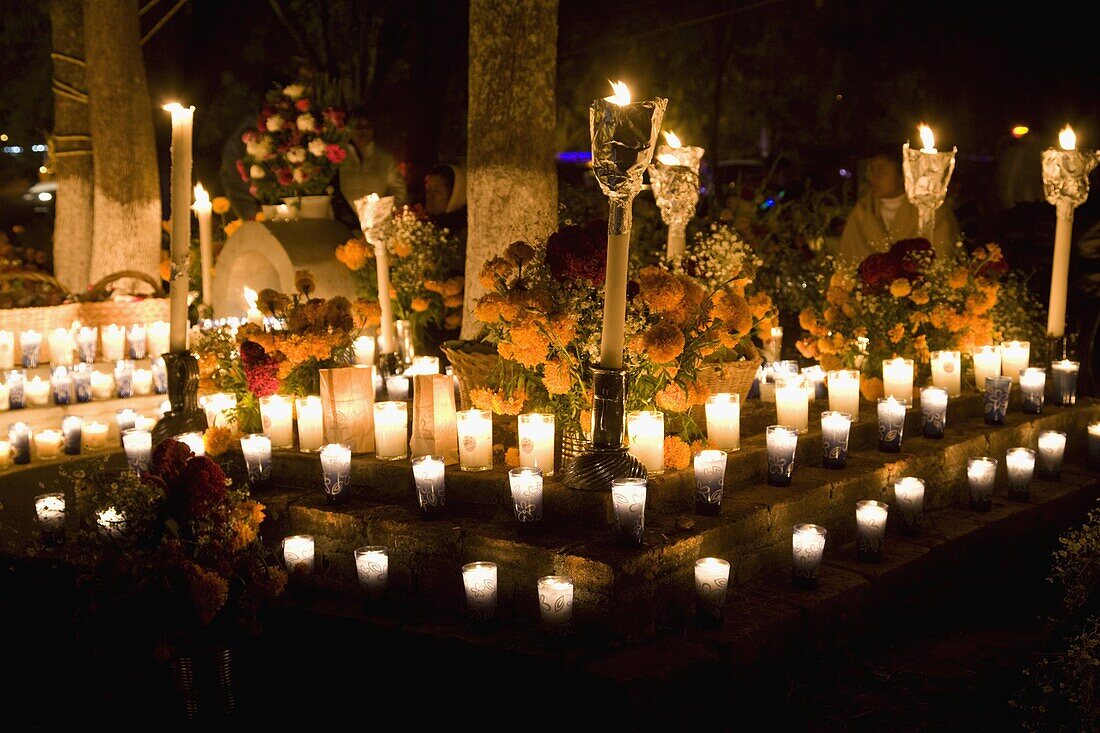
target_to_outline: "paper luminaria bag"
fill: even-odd
[[[331,443],[345,443],[350,445],[352,453],[359,454],[373,452],[375,448],[374,423],[374,366],[356,366],[319,370],[325,441]]]
[[[459,462],[456,408],[454,401],[454,385],[451,377],[444,375],[414,375],[414,406],[412,432],[410,447],[412,457],[431,455],[442,456],[446,465],[453,465]]]

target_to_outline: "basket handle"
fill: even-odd
[[[7,272],[0,272],[0,281],[19,280],[26,280],[44,284],[67,296],[69,295],[68,290],[54,277],[47,273],[35,271],[11,271]]]
[[[160,282],[156,281],[153,277],[144,272],[133,270],[123,270],[105,276],[94,284],[85,298],[88,301],[107,300],[108,294],[107,286],[113,282],[125,278],[131,278],[140,280],[153,287],[153,297],[164,297],[165,293]]]

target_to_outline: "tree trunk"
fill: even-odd
[[[88,287],[93,231],[93,162],[89,126],[87,85],[85,72],[82,0],[51,0],[50,9],[53,55],[54,130],[50,142],[50,158],[56,182],[54,241],[53,257],[55,277],[71,291],[82,292]]]
[[[137,0],[84,0],[84,17],[90,127],[93,139],[94,195],[94,234],[89,279],[94,281],[108,274],[126,269],[137,269],[158,278],[161,235],[161,208],[152,113],[141,51]]]
[[[468,226],[463,337],[473,337],[480,328],[471,311],[483,291],[478,277],[485,260],[502,253],[508,244],[516,240],[537,241],[557,229],[557,183],[554,154],[557,0],[471,0],[469,31],[468,184]]]

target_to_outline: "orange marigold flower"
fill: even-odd
[[[897,323],[886,333],[891,343],[896,344],[904,337],[906,330],[904,325],[900,323]]]
[[[424,283],[424,289],[440,294],[443,294],[444,290],[444,284],[438,280],[426,279]]]
[[[484,410],[491,410],[494,391],[487,388],[475,388],[469,390],[468,396],[474,408]]]
[[[411,244],[402,238],[399,238],[393,241],[392,247],[394,255],[399,258],[407,257],[411,254],[412,250]]]
[[[910,281],[906,278],[896,278],[890,285],[889,289],[891,294],[896,298],[900,298],[909,295],[912,291],[912,287]]]
[[[948,281],[949,286],[956,289],[962,288],[966,286],[969,280],[969,274],[966,268],[960,267],[951,274]]]
[[[687,393],[678,383],[671,382],[655,395],[655,402],[660,409],[669,412],[677,413],[686,411],[689,406]]]
[[[688,395],[688,401],[690,405],[704,405],[710,395],[710,391],[706,384],[699,382],[693,382],[688,385],[687,391]]]
[[[917,305],[924,305],[928,303],[930,299],[930,295],[927,287],[924,287],[913,290],[910,296],[912,302]]]
[[[507,260],[502,257],[495,257],[486,261],[482,268],[479,279],[483,287],[488,290],[494,289],[498,287],[498,281],[507,279],[513,271],[513,267]]]
[[[812,308],[806,308],[801,311],[799,315],[799,324],[805,331],[812,331],[817,324],[817,312]]]
[[[693,322],[700,316],[700,311],[707,300],[707,290],[691,278],[685,275],[676,275],[683,288],[683,294],[681,303],[677,310],[680,315],[679,323],[684,324]]]
[[[446,296],[460,295],[463,292],[465,281],[463,276],[459,275],[457,276],[453,276],[443,283],[442,295]]]
[[[884,396],[884,385],[882,379],[878,377],[863,377],[860,382],[860,390],[861,394],[866,401],[874,403],[880,398]]]
[[[412,299],[410,306],[413,311],[420,312],[424,312],[428,310],[430,306],[430,302],[425,298],[421,297],[417,297]]]
[[[228,594],[228,582],[215,572],[206,569],[194,563],[187,562],[184,569],[188,583],[191,600],[199,618],[204,625],[210,624],[225,604]]]
[[[684,296],[684,284],[671,273],[654,266],[649,266],[642,269],[639,273],[639,295],[644,303],[652,310],[657,313],[663,313],[672,311],[680,305]]]
[[[381,308],[379,303],[359,298],[352,305],[352,315],[355,328],[360,329],[379,324],[381,312]]]
[[[497,344],[497,350],[499,355],[506,360],[513,360],[514,352],[514,345],[507,341],[499,341]]]
[[[572,342],[576,336],[577,317],[571,314],[561,314],[551,318],[548,327],[556,342],[564,345]]]
[[[549,338],[542,331],[534,318],[528,316],[519,318],[512,324],[511,339],[514,345],[513,359],[523,365],[529,367],[536,367],[546,360],[550,344]]]
[[[516,266],[521,266],[526,262],[530,261],[534,256],[535,252],[531,246],[522,241],[516,241],[509,245],[505,250],[504,257]]]
[[[685,338],[683,332],[673,324],[665,322],[661,322],[649,329],[644,335],[644,344],[646,352],[651,360],[658,364],[667,364],[679,357],[685,347]]]
[[[716,296],[710,312],[712,317],[721,321],[738,337],[745,335],[751,330],[753,322],[749,304],[744,297],[738,295],[727,289],[719,292]]]
[[[542,383],[550,395],[559,395],[568,393],[572,385],[571,373],[567,364],[559,358],[552,358],[546,362],[543,372]]]
[[[519,415],[522,411],[527,399],[527,395],[524,389],[519,389],[514,393],[507,397],[499,392],[494,392],[492,400],[492,410],[495,414],[504,415]]]
[[[496,322],[501,315],[501,305],[505,298],[498,293],[488,293],[478,300],[474,309],[474,315],[477,320],[486,324],[492,324]]]
[[[226,239],[229,239],[243,224],[242,220],[236,219],[226,224],[223,229]]]
[[[462,315],[455,313],[445,316],[443,325],[445,329],[452,330],[460,327],[462,323]]]
[[[217,426],[210,427],[204,432],[203,441],[206,454],[212,457],[216,457],[225,453],[232,443],[234,438],[233,431],[226,427]]]
[[[519,467],[520,463],[519,450],[515,447],[509,447],[506,451],[504,457],[505,465],[511,468],[515,468]]]
[[[366,264],[368,260],[373,258],[373,250],[368,250],[367,245],[357,238],[350,238],[347,242],[337,247],[335,253],[337,259],[347,267],[354,271],[362,269]]]
[[[221,215],[226,213],[230,210],[231,206],[229,199],[223,196],[217,196],[212,199],[211,204],[213,213]]]
[[[463,297],[460,295],[456,295],[454,296],[446,296],[443,301],[444,306],[450,308],[455,308],[463,306]]]
[[[796,347],[800,353],[806,358],[811,359],[817,358],[819,354],[815,348],[815,339],[807,338],[796,342]]]
[[[692,457],[690,447],[683,439],[678,436],[666,436],[664,442],[664,465],[666,469],[678,470],[682,470],[686,469],[690,466]]]
[[[749,297],[748,302],[753,318],[758,320],[762,319],[766,316],[773,310],[774,306],[770,297],[766,292],[760,291]]]

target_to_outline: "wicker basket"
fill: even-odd
[[[138,271],[121,271],[104,277],[93,286],[80,305],[80,318],[83,324],[90,327],[101,327],[112,324],[127,326],[169,320],[169,303],[161,284],[145,273]],[[111,284],[126,277],[139,280],[151,286],[153,296],[120,300],[111,300]]]
[[[707,388],[710,394],[722,393],[739,394],[742,401],[746,399],[756,376],[758,365],[755,361],[747,360],[742,360],[735,362],[724,362],[706,365],[698,370],[698,378]]]
[[[451,364],[459,383],[460,409],[470,409],[472,405],[469,394],[471,390],[487,386],[488,378],[493,371],[498,368],[502,361],[498,354],[461,351],[443,345],[441,349]]]
[[[34,330],[43,334],[39,354],[39,363],[48,363],[50,358],[47,334],[54,329],[61,328],[69,329],[79,317],[80,305],[76,303],[64,303],[59,305],[0,309],[0,330],[13,331],[15,360],[18,364],[21,349],[19,335],[21,331]],[[45,291],[54,290],[65,297],[69,297],[66,289],[53,277],[45,273],[35,272],[0,272],[0,282],[19,280],[32,282]]]

